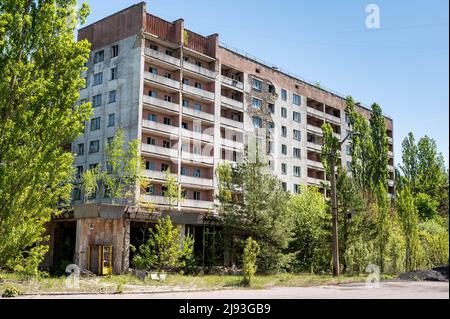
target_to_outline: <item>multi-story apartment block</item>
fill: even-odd
[[[92,53],[85,72],[86,86],[80,93],[82,100],[92,101],[94,115],[85,127],[85,131],[72,145],[72,152],[76,154],[75,165],[79,174],[99,164],[105,164],[104,148],[119,126],[124,129],[126,140],[140,139],[140,154],[145,162],[145,175],[152,181],[144,195],[135,190],[140,201],[153,203],[156,211],[164,211],[168,204],[164,195],[165,170],[169,170],[181,185],[185,197],[170,214],[174,223],[182,226],[182,233],[191,233],[200,241],[208,225],[206,221],[213,212],[217,179],[214,171],[222,161],[238,162],[243,159],[244,147],[257,128],[267,133],[267,152],[271,169],[288,191],[297,192],[300,185],[317,185],[320,189],[327,178],[320,157],[322,138],[321,124],[330,123],[337,137],[343,139],[349,130],[343,97],[300,79],[219,44],[217,33],[206,37],[184,28],[183,19],[169,22],[147,13],[145,3],[140,3],[79,30],[79,39],[87,39],[92,45]],[[129,244],[135,242],[142,228],[157,218],[157,214],[146,211],[145,206],[132,207],[112,205],[100,189],[89,205],[84,203],[79,187],[75,187],[73,195],[74,210],[63,214],[50,225],[51,249],[47,264],[54,265],[59,258],[72,258],[80,267],[91,268],[95,265],[112,263],[113,272],[122,272],[129,267]],[[386,117],[390,149],[390,191],[393,192],[393,121]],[[348,141],[341,151],[341,164],[348,168],[351,160]],[[70,249],[62,253],[61,244],[65,239],[74,242]],[[361,113],[369,116],[371,111],[359,105]]]

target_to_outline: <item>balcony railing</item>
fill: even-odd
[[[211,156],[201,154],[197,154],[184,151],[182,151],[181,156],[182,159],[188,161],[201,163],[210,164],[212,165],[214,162],[214,158]]]
[[[205,134],[188,130],[186,129],[182,129],[182,136],[185,137],[194,139],[204,141],[211,143],[213,143],[214,139],[214,137],[208,134]]]
[[[149,48],[145,48],[145,54],[152,57],[157,59],[174,65],[180,67],[180,60],[177,58],[170,56],[166,54]]]
[[[323,118],[324,112],[318,110],[309,106],[307,106],[307,113],[309,113],[316,116],[320,118]]]
[[[223,83],[241,90],[243,90],[244,86],[243,83],[233,79],[223,75],[221,77]]]
[[[308,130],[315,133],[322,135],[322,129],[319,127],[309,124],[307,124],[307,130]]]
[[[181,175],[181,183],[184,184],[196,185],[204,187],[212,187],[213,185],[213,179],[199,178],[191,176],[185,176]]]
[[[143,98],[143,102],[147,104],[155,106],[166,109],[171,111],[178,112],[179,112],[179,104],[174,103],[170,102],[160,99],[146,95],[144,95]]]
[[[142,175],[150,179],[155,180],[166,180],[166,176],[164,172],[152,170],[144,170]],[[176,175],[172,174],[172,175],[176,177]]]
[[[212,114],[197,110],[193,109],[194,108],[183,107],[183,114],[189,115],[195,117],[209,121],[213,122],[214,120],[214,115]]]
[[[244,144],[241,142],[230,140],[231,139],[222,138],[221,140],[221,144],[224,146],[231,148],[242,149],[244,148]]]
[[[147,80],[153,81],[153,82],[165,85],[174,89],[180,89],[180,82],[178,81],[173,80],[157,74],[155,74],[148,72],[144,72],[144,78]]]
[[[341,123],[341,119],[340,118],[330,114],[326,113],[323,114],[325,114],[325,118],[329,121],[330,121],[338,125],[342,124]]]
[[[307,147],[314,150],[321,151],[322,149],[322,145],[311,142],[307,142]]]
[[[179,134],[179,128],[177,127],[172,126],[157,122],[148,120],[143,120],[143,128],[151,129],[159,131],[170,134],[177,135]]]
[[[187,92],[188,93],[194,94],[207,99],[214,100],[215,96],[216,95],[212,92],[208,91],[188,85],[184,84],[183,87],[183,91]]]
[[[243,109],[244,107],[244,103],[240,101],[235,100],[224,96],[221,96],[221,102],[223,103],[231,106],[238,109]]]
[[[210,70],[185,61],[183,61],[183,67],[186,69],[191,71],[202,75],[211,78],[215,78],[216,76],[216,72]]]
[[[223,117],[221,117],[221,123],[225,125],[230,126],[237,128],[242,129],[244,128],[244,124],[243,122],[235,121],[235,120]]]
[[[167,156],[171,158],[177,158],[178,156],[178,151],[177,149],[167,148],[162,147],[148,144],[142,143],[142,151],[147,153],[151,153],[153,154]]]
[[[307,165],[311,167],[322,169],[324,169],[323,163],[318,161],[307,159]]]
[[[144,194],[143,199],[145,202],[149,202],[156,205],[167,205],[169,204],[167,198],[163,196],[151,195],[145,195]],[[178,205],[175,203],[171,203],[175,206]]]
[[[214,202],[212,201],[204,201],[198,200],[186,199],[181,202],[181,206],[186,207],[201,209],[211,209],[211,211],[214,207]]]

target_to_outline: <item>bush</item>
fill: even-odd
[[[7,262],[7,267],[19,275],[26,279],[35,278],[39,277],[40,273],[38,268],[49,248],[47,245],[40,245],[32,248],[28,251],[22,252],[14,258]]]
[[[21,294],[21,291],[19,289],[12,285],[8,285],[5,289],[2,295],[3,298],[8,298],[15,297]]]
[[[439,202],[433,199],[430,195],[422,193],[418,193],[415,197],[414,201],[418,211],[420,219],[425,221],[433,218],[438,215],[438,210]]]
[[[260,250],[258,243],[250,237],[247,240],[246,245],[244,249],[243,264],[243,269],[244,275],[243,284],[247,286],[251,286],[252,279],[255,274],[257,269],[256,262],[257,256]]]
[[[424,253],[424,259],[425,267],[431,268],[442,265],[448,263],[449,255],[449,248],[448,233],[447,229],[443,227],[438,219],[433,219],[419,224],[420,234],[420,238],[422,246]]]
[[[375,261],[376,257],[374,252],[375,250],[373,242],[368,242],[360,237],[350,244],[344,254],[344,256],[348,269],[349,273],[358,274],[364,273],[367,266]]]

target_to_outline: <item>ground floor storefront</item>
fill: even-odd
[[[191,235],[194,239],[194,254],[199,266],[210,266],[223,265],[226,261],[219,245],[221,230],[216,218],[192,212],[164,212],[160,213],[130,212],[125,206],[98,204],[88,204],[75,207],[73,211],[65,212],[54,218],[46,226],[48,238],[49,252],[45,258],[42,266],[52,272],[64,273],[67,264],[75,264],[81,269],[85,269],[99,275],[120,274],[129,271],[133,254],[130,246],[138,247],[146,241],[149,235],[149,230],[159,218],[170,216],[173,224],[180,227],[180,236]]]

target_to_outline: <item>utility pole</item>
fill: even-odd
[[[337,151],[340,150],[343,144],[348,138],[357,134],[358,133],[350,132],[342,141],[338,143],[337,147],[332,149],[328,156],[329,156],[328,160],[331,172],[330,182],[331,184],[332,223],[332,246],[333,268],[333,276],[339,276],[340,274],[339,252],[338,231],[338,219],[337,202],[336,179],[335,167],[336,165]]]

